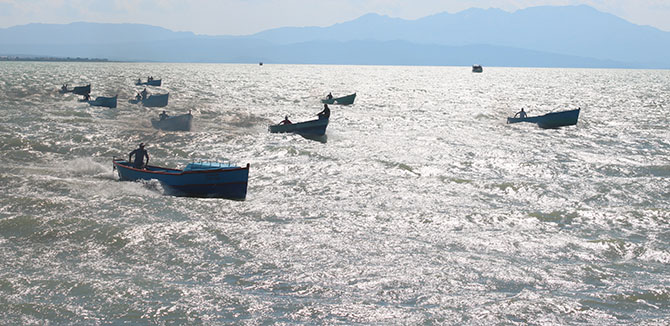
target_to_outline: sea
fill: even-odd
[[[669,325],[670,317],[670,70],[508,68],[484,66],[484,73],[473,74],[470,67],[454,67],[216,64],[1,62],[0,73],[0,325]],[[141,142],[145,143],[153,165],[178,168],[195,161],[215,161],[250,166],[247,198],[243,201],[168,196],[158,181],[121,182],[112,167],[112,158],[125,158]],[[312,120],[323,107],[320,100],[331,91],[335,97],[357,93],[353,106],[332,105],[326,137],[311,140],[297,134],[269,134],[268,127],[288,117],[295,122]],[[581,108],[578,125],[556,129],[541,129],[529,123],[507,124],[505,119],[524,107],[530,116]],[[149,94],[170,93],[167,108],[149,108],[127,102],[144,88],[134,85],[137,78],[162,79],[162,87],[147,87]],[[91,84],[93,97],[118,95],[118,108],[110,109],[78,102],[76,95],[57,92],[66,82],[69,87]],[[164,110],[171,115],[193,112],[191,132],[169,132],[153,129],[150,120]]]

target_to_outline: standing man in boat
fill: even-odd
[[[142,100],[145,100],[147,97],[147,93],[148,93],[146,89],[146,86],[141,93]]]
[[[134,167],[138,169],[141,169],[145,167],[145,165],[149,163],[149,157],[148,153],[144,148],[144,143],[140,143],[138,148],[129,153],[129,158],[128,162],[133,162],[133,168]],[[133,161],[132,158],[134,154],[135,156],[135,160]],[[146,157],[146,163],[144,163],[144,157]]]
[[[330,114],[330,110],[327,104],[324,104],[324,109],[320,112],[317,115],[319,119],[329,119]]]
[[[526,111],[525,113],[524,108],[522,108],[521,111],[517,112],[514,117],[516,118],[518,116],[520,118],[526,118],[527,116]]]
[[[328,96],[327,94],[327,99],[329,100],[333,98],[332,92],[329,92]]]

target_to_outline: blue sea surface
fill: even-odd
[[[484,67],[484,73],[473,74],[470,67],[415,67],[373,66],[0,62],[0,70],[0,300],[0,324],[53,325],[143,324],[454,325],[532,324],[537,325],[668,325],[670,316],[670,71]],[[146,144],[153,165],[182,168],[191,161],[231,161],[241,166],[251,163],[246,201],[165,196],[159,182],[120,182],[112,167],[112,157],[125,158],[141,141]],[[317,141],[292,134],[270,134],[267,127],[288,116],[294,122],[310,120],[323,108],[319,100],[331,91],[336,97],[357,92],[353,106],[332,106],[326,140]],[[554,130],[543,130],[532,124],[506,124],[506,118],[524,107],[530,116],[581,107],[578,125]],[[150,75],[163,80],[163,87],[147,87],[151,94],[171,93],[167,108],[148,108],[126,102],[142,89],[133,82]],[[118,108],[93,107],[57,90],[66,82],[71,86],[92,84],[92,97],[118,95]],[[168,132],[152,129],[150,121],[164,109],[171,114],[194,113],[192,132]]]

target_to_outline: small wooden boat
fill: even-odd
[[[167,194],[171,195],[189,197],[201,197],[224,198],[242,200],[246,198],[248,180],[249,164],[245,167],[241,167],[223,163],[211,162],[204,162],[190,163],[182,170],[148,165],[141,169],[133,167],[128,161],[113,158],[113,166],[117,170],[120,180],[125,181],[150,180],[154,179],[159,181]]]
[[[163,107],[167,106],[168,103],[169,93],[164,94],[154,95],[150,95],[145,99],[139,99],[137,98],[129,100],[129,103],[135,104],[142,103],[143,106],[148,107]]]
[[[537,123],[540,128],[548,129],[557,128],[564,126],[576,125],[577,123],[580,111],[580,107],[579,109],[557,112],[553,112],[540,116],[520,118],[512,117],[507,118],[507,124],[513,123],[524,122]]]
[[[475,73],[482,73],[483,71],[483,69],[481,65],[473,65],[472,68],[472,72]]]
[[[164,130],[169,131],[190,131],[192,126],[192,115],[190,112],[185,114],[174,116],[170,116],[163,119],[151,119],[152,126],[155,128]]]
[[[271,133],[295,133],[303,135],[312,136],[321,136],[325,134],[329,121],[330,120],[326,118],[319,119],[297,123],[285,124],[280,124],[268,126]]]
[[[91,101],[86,101],[92,106],[99,106],[111,108],[116,108],[117,106],[117,96],[113,96],[115,97],[96,97],[96,99]]]
[[[144,82],[139,79],[138,79],[135,84],[136,85],[141,86],[139,85],[156,86],[161,86],[162,80],[160,79],[146,80],[148,81]]]
[[[77,86],[70,90],[70,89],[65,88],[65,86],[58,91],[62,94],[67,93],[73,93],[77,95],[85,95],[90,94],[91,90],[91,85],[89,84],[85,86]]]
[[[333,104],[346,105],[352,105],[356,97],[356,93],[354,93],[349,95],[337,98],[326,99],[322,99],[321,102],[325,104]]]

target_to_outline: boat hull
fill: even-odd
[[[521,118],[515,118],[511,117],[507,119],[507,123],[511,123],[526,122],[535,123],[541,128],[548,129],[552,129],[562,127],[564,126],[577,125],[580,109],[575,110],[571,110],[558,112],[554,112],[550,113],[540,116]]]
[[[169,131],[190,131],[192,127],[192,114],[188,113],[182,115],[172,116],[162,120],[152,119],[151,122],[153,127],[159,129]]]
[[[356,93],[345,96],[336,98],[328,99],[322,99],[321,102],[325,104],[349,105],[353,104],[354,101],[356,97]]]
[[[145,82],[136,82],[135,85],[139,86],[143,85],[152,86],[161,86],[162,82],[161,78],[156,80],[153,80]]]
[[[319,120],[314,120],[292,124],[274,125],[269,126],[269,131],[272,133],[295,133],[303,135],[312,136],[321,136],[325,134],[330,119],[317,119]]]
[[[153,95],[149,95],[146,99],[142,100],[133,99],[129,100],[129,103],[133,104],[137,104],[141,102],[143,106],[148,107],[163,107],[167,106],[169,97],[169,93],[165,93],[167,94]]]
[[[94,106],[99,106],[111,108],[116,108],[117,106],[117,96],[113,96],[115,97],[96,97],[96,99],[92,101],[88,101],[89,105]]]
[[[246,197],[248,180],[249,164],[245,167],[231,167],[233,166],[206,169],[184,170],[173,169],[154,166],[148,166],[144,169],[137,169],[131,166],[127,161],[121,160],[113,160],[114,166],[118,173],[120,180],[125,181],[152,180],[158,180],[161,184],[166,194],[175,196],[190,197],[225,198],[229,199],[244,200]]]
[[[77,95],[85,95],[90,94],[91,90],[91,84],[84,86],[77,86],[72,89],[61,89],[60,88],[59,93],[63,94],[68,93],[73,93]]]

